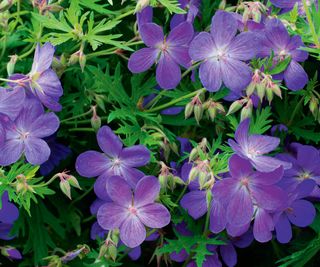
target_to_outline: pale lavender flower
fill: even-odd
[[[229,167],[230,177],[222,179],[220,182],[214,185],[216,198],[221,202],[224,202],[226,206],[226,221],[235,228],[243,228],[244,232],[248,229],[252,218],[255,218],[253,229],[254,236],[258,241],[263,242],[270,240],[270,234],[274,227],[270,213],[281,209],[285,205],[286,197],[286,193],[279,187],[275,185],[283,177],[283,169],[281,166],[272,172],[267,173],[263,172],[254,172],[249,161],[242,158],[234,154],[229,161]]]
[[[135,168],[146,165],[150,159],[150,152],[144,145],[137,145],[123,149],[123,144],[118,136],[114,134],[112,130],[107,126],[102,126],[97,133],[97,140],[100,148],[104,153],[93,151],[87,151],[79,155],[76,161],[76,169],[79,174],[85,177],[93,177],[100,176],[95,184],[99,183],[104,188],[102,185],[105,185],[107,178],[113,175],[119,175],[128,181],[130,185],[134,188],[139,179],[145,175]]]
[[[176,87],[179,83],[181,79],[181,74],[180,65],[187,68],[191,65],[191,60],[188,53],[188,47],[194,33],[192,25],[187,22],[185,22],[176,27],[165,37],[162,28],[158,25],[154,23],[145,23],[140,28],[140,34],[143,41],[148,47],[139,50],[132,54],[129,60],[128,65],[129,70],[134,73],[139,73],[148,70],[155,63],[157,64],[156,73],[156,78],[160,87],[166,89],[171,89]]]
[[[7,240],[9,240],[13,238],[10,234],[14,221],[18,219],[19,215],[19,211],[17,207],[9,201],[8,193],[4,192],[2,196],[1,203],[2,201],[2,206],[0,210],[0,239]]]
[[[222,11],[217,11],[212,20],[211,29],[211,33],[202,32],[197,35],[190,44],[189,54],[192,60],[197,61],[203,61],[200,66],[199,73],[200,79],[204,87],[209,91],[213,92],[218,91],[223,83],[228,88],[232,91],[238,93],[246,87],[251,81],[252,72],[249,66],[244,62],[253,58],[256,53],[256,49],[255,34],[247,32],[242,33],[236,36],[238,25],[237,21],[232,14]]]
[[[119,228],[121,241],[127,246],[131,248],[137,247],[139,245],[146,239],[146,231],[145,226],[152,228],[162,228],[170,223],[170,214],[164,206],[158,203],[153,203],[160,193],[160,186],[159,182],[155,177],[147,176],[141,179],[133,192],[129,184],[124,179],[119,176],[112,176],[107,181],[107,192],[113,203],[106,203],[99,208],[97,215],[97,219],[100,226],[106,230],[111,230]]]
[[[316,214],[316,210],[312,203],[302,198],[308,197],[314,189],[315,183],[312,179],[308,180],[305,180],[298,185],[294,191],[288,193],[289,197],[288,196],[286,208],[282,211],[275,214],[273,218],[274,220],[277,239],[280,243],[287,243],[291,240],[292,236],[292,231],[291,224],[295,225],[299,227],[305,227],[311,224],[314,219]],[[288,186],[283,189],[288,190]]]
[[[55,48],[49,43],[45,43],[42,47],[38,44],[35,52],[34,59],[31,71],[28,75],[16,74],[13,75],[9,78],[16,81],[9,84],[13,85],[17,84],[26,88],[31,93],[40,100],[43,105],[50,109],[54,111],[60,111],[62,107],[59,103],[59,100],[63,93],[63,90],[59,79],[55,72],[51,68],[51,66],[55,50]]]
[[[0,146],[0,165],[6,166],[16,162],[20,159],[22,155],[25,155],[27,161],[32,164],[39,165],[47,161],[50,155],[50,149],[47,143],[42,139],[56,132],[59,126],[59,118],[53,113],[44,113],[43,107],[39,101],[35,99],[28,99],[25,103],[19,114],[14,121],[8,121],[5,125],[5,129],[6,135],[5,140],[2,146]]]
[[[308,52],[301,50],[304,46],[300,36],[296,35],[290,38],[288,31],[280,20],[276,19],[271,19],[266,22],[265,26],[265,30],[261,31],[259,49],[258,56],[263,57],[270,56],[273,50],[274,56],[274,60],[276,63],[282,60],[287,57],[291,57],[291,60],[284,72],[274,77],[279,80],[284,79],[286,86],[290,89],[294,91],[302,89],[306,85],[308,81],[308,76],[304,69],[298,62],[304,62],[308,57]]]
[[[270,172],[282,166],[285,170],[291,168],[291,163],[286,162],[269,156],[264,155],[272,151],[277,148],[280,142],[280,139],[275,137],[260,135],[248,135],[250,120],[246,119],[240,123],[235,133],[235,141],[230,139],[228,141],[230,147],[234,150],[236,154],[245,159],[249,160],[252,165],[259,171],[264,172]]]

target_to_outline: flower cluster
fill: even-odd
[[[0,165],[5,166],[12,164],[25,157],[26,161],[34,165],[40,165],[44,163],[49,159],[51,151],[49,146],[44,139],[54,134],[59,129],[59,118],[52,112],[46,112],[44,106],[54,111],[61,111],[61,106],[58,102],[62,92],[62,88],[59,78],[51,68],[51,65],[55,49],[50,43],[46,43],[41,47],[38,43],[35,53],[31,71],[27,75],[19,74],[13,74],[8,81],[9,88],[0,88]]]

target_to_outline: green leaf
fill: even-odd
[[[291,61],[291,57],[289,57],[285,58],[286,59],[280,61],[275,67],[268,71],[268,74],[273,75],[283,72],[287,67]]]

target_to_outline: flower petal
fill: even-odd
[[[272,232],[274,228],[274,226],[272,218],[264,209],[258,209],[256,213],[255,220],[254,219],[253,233],[256,240],[262,243],[270,241],[272,238]]]
[[[24,148],[23,142],[17,139],[13,139],[5,142],[0,148],[0,165],[3,166],[7,166],[18,161],[21,156],[23,152]]]
[[[279,50],[282,50],[286,48],[290,40],[290,37],[286,28],[281,21],[282,20],[276,19],[271,19],[269,20],[268,20],[265,27],[266,27],[266,31],[265,35],[268,39],[273,45],[273,48],[275,48]]]
[[[253,206],[251,198],[249,193],[245,186],[241,186],[233,196],[231,199],[229,204],[227,208],[227,219],[230,224],[232,223],[232,224],[240,226],[247,224],[250,222],[253,215]]]
[[[280,166],[280,167],[271,172],[265,173],[267,172],[255,172],[254,176],[252,178],[252,183],[256,184],[265,185],[272,185],[280,181],[283,176],[284,171],[282,166]]]
[[[233,267],[236,265],[237,261],[237,253],[232,243],[227,244],[222,246],[220,246],[220,254],[223,260],[226,264],[229,267]]]
[[[103,229],[108,230],[112,230],[120,227],[120,226],[129,216],[129,214],[125,208],[118,205],[114,203],[108,202],[104,204],[98,209],[97,216],[97,220],[99,224]]]
[[[4,88],[0,88],[0,113],[7,115],[12,121],[16,118],[20,111],[25,99],[25,90],[21,87],[16,87],[16,88],[12,90],[8,90]]]
[[[173,60],[182,66],[186,68],[189,68],[191,65],[191,59],[189,55],[188,47],[170,47],[169,51],[168,51]]]
[[[191,23],[187,22],[182,22],[184,23],[181,23],[172,30],[169,34],[166,40],[169,46],[169,47],[174,46],[184,46],[188,45],[191,40],[192,40],[194,33],[193,27]]]
[[[223,231],[226,226],[227,222],[226,217],[226,212],[225,208],[219,201],[215,200],[214,199],[211,203],[210,216],[210,224],[209,228],[211,232],[216,233]]]
[[[242,121],[237,128],[237,129],[235,133],[235,139],[240,146],[247,147],[248,139],[249,139],[248,135],[250,123],[250,119],[246,119]]]
[[[306,200],[297,200],[292,203],[291,207],[292,211],[287,212],[287,215],[290,221],[295,225],[301,227],[305,227],[311,224],[313,221],[315,217],[316,213],[316,211],[312,203]]]
[[[116,136],[109,126],[104,126],[99,129],[99,130],[97,134],[97,139],[99,146],[103,152],[109,156],[114,158],[119,156],[120,152],[122,151],[122,147],[123,145],[120,139],[117,135]]]
[[[155,48],[142,48],[131,55],[128,62],[128,66],[129,70],[133,73],[138,73],[143,72],[149,69],[155,62],[159,54],[159,50]]]
[[[160,87],[164,89],[172,89],[176,87],[179,83],[181,79],[181,71],[179,66],[168,53],[162,53],[160,57],[160,59],[156,69],[156,79]]]
[[[47,143],[43,140],[39,138],[30,137],[29,136],[25,142],[25,152],[26,160],[30,163],[34,165],[39,165],[43,163],[48,160],[50,155],[51,151]]]
[[[132,167],[139,167],[144,166],[149,163],[150,159],[150,152],[145,146],[141,145],[137,145],[125,148],[121,151],[121,152],[119,156],[120,160],[127,166]]]
[[[211,33],[218,48],[219,47],[223,47],[229,44],[235,36],[237,31],[238,24],[236,19],[229,13],[224,11],[218,10],[215,14],[212,19],[211,29]]]
[[[297,35],[296,35],[292,37],[291,37],[290,41],[287,47],[288,50],[290,50],[290,55],[294,61],[302,62],[305,61],[308,57],[309,53],[306,51],[299,49],[304,47],[304,43],[302,41],[301,36]]]
[[[158,203],[152,203],[139,208],[138,209],[138,216],[142,223],[148,227],[153,228],[162,228],[169,224],[170,222],[171,217],[169,212],[166,207]]]
[[[143,41],[146,45],[150,47],[154,47],[162,43],[164,39],[164,36],[162,28],[158,25],[154,23],[145,23],[139,28],[140,35]]]
[[[291,61],[284,73],[284,79],[287,87],[292,90],[295,91],[299,90],[304,88],[308,81],[308,76],[307,74],[300,64],[293,60],[291,60]]]
[[[106,184],[108,195],[114,202],[121,206],[123,206],[127,208],[131,205],[132,201],[132,198],[133,194],[130,186],[129,185],[122,177],[118,176],[112,176],[107,179]]]
[[[292,230],[291,225],[286,215],[286,213],[282,213],[278,219],[278,220],[275,225],[276,235],[278,242],[283,243],[287,243],[291,240],[292,236]]]
[[[201,82],[206,89],[211,92],[215,92],[219,90],[222,84],[221,64],[217,60],[213,59],[209,59],[201,64],[199,70],[199,77],[201,81]]]
[[[107,179],[113,175],[107,172],[98,177],[94,184],[94,191],[97,197],[105,202],[112,202],[112,201],[109,196],[107,190]]]
[[[30,129],[31,134],[36,137],[41,138],[49,136],[56,132],[58,130],[60,122],[59,123],[59,118],[52,112],[48,113],[46,113],[40,116],[31,124]]]
[[[55,52],[55,48],[51,43],[47,42],[41,48],[40,44],[37,44],[34,56],[34,58],[31,72],[33,73],[37,72],[41,72],[40,73],[50,68],[52,63],[53,57]]]
[[[243,32],[235,37],[228,48],[228,54],[233,58],[239,60],[249,60],[256,56],[257,50],[256,52],[257,44],[257,38],[255,34],[251,32]]]
[[[284,208],[286,204],[286,201],[288,197],[284,190],[283,190],[276,186],[270,186],[262,185],[264,186],[252,185],[251,183],[250,187],[252,194],[252,195],[260,207],[272,211],[274,211],[281,208]]]
[[[191,42],[189,48],[189,54],[192,60],[197,61],[203,60],[209,58],[212,54],[213,52],[217,50],[216,46],[212,37],[209,33],[205,32],[200,32]]]
[[[108,170],[108,166],[110,165],[110,160],[103,154],[99,152],[93,151],[86,151],[78,156],[76,160],[76,166],[75,166],[77,171],[81,176],[88,177],[93,177],[98,176],[102,174],[106,171]]]
[[[292,165],[291,163],[285,162],[272,157],[266,156],[258,156],[251,160],[252,165],[259,171],[262,172],[269,172],[273,171],[281,166],[286,170],[286,169],[290,169]]]
[[[221,69],[222,79],[226,87],[228,87],[230,90],[238,92],[244,89],[248,86],[251,81],[252,72],[249,66],[243,62],[238,60],[235,60],[231,58],[229,58],[221,62]]]
[[[253,172],[252,166],[248,160],[244,159],[237,155],[232,155],[229,160],[229,171],[232,177],[237,178],[242,178],[246,176],[247,176]]]
[[[269,153],[270,152],[277,148],[280,142],[280,139],[276,137],[267,136],[263,135],[250,135],[248,141],[249,139],[249,150],[254,151],[260,155]]]
[[[146,231],[144,226],[141,222],[139,218],[137,216],[131,215],[132,216],[128,216],[126,220],[124,221],[120,227],[120,238],[123,243],[127,246],[131,248],[137,247],[138,246],[145,240],[146,236]]]
[[[160,191],[160,184],[157,178],[153,176],[146,176],[139,181],[135,189],[134,200],[134,204],[137,208],[143,206],[147,204],[153,203],[158,196]]]
[[[195,190],[197,191],[192,191],[185,194],[182,199],[180,203],[182,207],[188,211],[188,213],[192,218],[197,219],[204,215],[207,211],[206,193],[205,191],[201,191]]]

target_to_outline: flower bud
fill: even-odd
[[[217,109],[214,105],[213,107],[209,107],[207,113],[208,111],[208,114],[211,120],[214,121],[215,118],[217,113]]]
[[[242,121],[247,118],[251,117],[252,113],[253,103],[252,105],[252,100],[250,99],[247,104],[241,111],[241,121]]]
[[[280,87],[276,84],[274,84],[272,88],[273,93],[277,95],[278,97],[282,98],[282,95]]]
[[[83,73],[86,63],[86,55],[82,52],[84,51],[80,51],[79,59],[79,63],[82,71]]]
[[[233,102],[229,108],[227,115],[227,116],[236,112],[240,109],[241,109],[244,104],[248,101],[247,99],[243,99],[241,100],[237,100]]]
[[[6,246],[1,248],[1,254],[6,257],[12,260],[18,260],[22,259],[22,255],[21,254],[16,248],[10,246]]]
[[[68,181],[63,179],[63,180],[60,181],[59,185],[62,192],[70,199],[72,199],[71,196],[71,189],[70,185]]]
[[[74,176],[70,175],[69,175],[67,179],[67,180],[72,187],[77,187],[75,188],[81,189],[81,188],[77,180]]]
[[[256,88],[258,96],[261,102],[262,102],[266,92],[265,84],[264,83],[260,83],[256,85]]]
[[[114,262],[115,261],[117,256],[117,247],[114,245],[110,245],[108,248],[108,254],[111,258]]]
[[[197,103],[194,107],[194,112],[195,118],[198,124],[199,124],[201,119],[202,119],[204,109],[203,108],[202,104],[200,102],[198,105]]]
[[[246,91],[247,96],[251,96],[254,92],[256,88],[256,83],[252,82],[247,86]]]
[[[189,183],[197,178],[199,174],[199,170],[195,167],[193,167],[190,171],[188,178],[188,183]]]
[[[193,112],[194,108],[194,106],[193,102],[190,102],[186,105],[185,110],[185,119],[189,118]]]
[[[180,177],[176,176],[174,176],[173,179],[175,183],[181,185],[185,185],[185,183]]]
[[[97,108],[96,106],[92,106],[92,110],[93,114],[91,120],[91,125],[93,129],[97,132],[100,129],[101,125],[101,119],[97,114]]]
[[[222,0],[219,5],[218,9],[223,10],[226,8],[226,0]]]
[[[10,60],[7,65],[7,72],[8,76],[11,76],[14,72],[15,65],[17,61],[18,58],[17,55],[12,55],[14,56],[10,56]]]
[[[8,10],[13,4],[13,0],[3,0],[2,2],[1,0],[0,7],[0,12],[3,12]]]
[[[190,153],[189,158],[189,162],[195,160],[199,155],[198,148],[196,147],[197,148],[193,148]]]
[[[312,113],[314,116],[315,117],[317,116],[318,112],[318,101],[315,97],[311,97],[309,104],[309,108]]]
[[[273,93],[272,89],[268,88],[266,90],[266,96],[269,103],[269,105],[270,105],[273,99]]]

